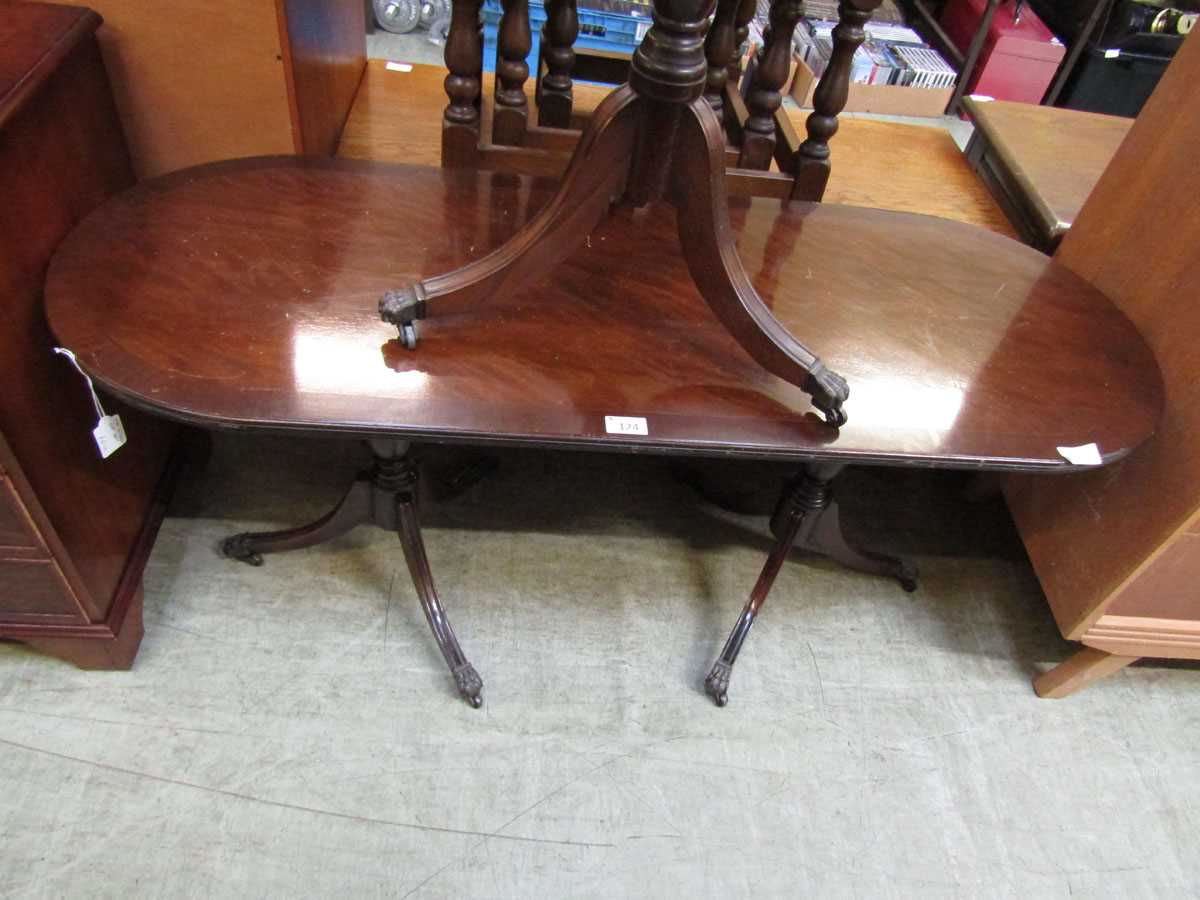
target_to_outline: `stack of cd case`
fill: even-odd
[[[923,43],[914,31],[902,25],[870,23],[867,27],[867,38],[856,52],[851,65],[850,82],[854,84],[895,85],[923,88],[938,88],[953,87],[958,74],[937,52]],[[796,54],[818,78],[823,74],[832,53],[832,32],[837,23],[825,20],[801,20],[794,33],[794,47]]]

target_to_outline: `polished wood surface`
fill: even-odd
[[[331,153],[348,110],[365,53],[362,4],[354,0],[194,0],[165,4],[157,0],[89,0],[88,4],[105,19],[99,38],[137,176],[148,177],[204,162],[258,154],[305,152]]]
[[[547,200],[547,192],[516,176],[332,161],[276,159],[218,164],[141,185],[96,213],[63,244],[50,270],[47,291],[50,322],[96,378],[142,406],[203,424],[413,437],[802,457],[818,454],[845,460],[1066,469],[1055,447],[1096,441],[1107,458],[1119,456],[1151,434],[1161,400],[1154,360],[1128,321],[1087,284],[1028,248],[986,232],[942,220],[827,205],[781,205],[764,199],[731,201],[731,218],[745,269],[778,318],[851,380],[850,424],[837,432],[819,421],[803,392],[761,370],[716,323],[667,240],[675,225],[663,208],[611,217],[553,275],[519,296],[497,296],[473,312],[427,320],[416,352],[404,350],[375,314],[375,299],[396,283],[454,268],[502,243]],[[616,438],[605,433],[605,415],[646,416],[649,436]]]
[[[639,208],[659,202],[674,206],[679,218],[679,240],[692,282],[724,328],[762,368],[806,392],[831,426],[845,424],[846,383],[773,316],[751,284],[738,256],[728,218],[725,157],[727,149],[721,123],[703,94],[710,63],[705,56],[704,37],[710,4],[702,0],[655,0],[654,22],[632,56],[628,80],[602,102],[581,133],[559,188],[539,213],[507,241],[487,255],[449,272],[397,285],[380,297],[380,317],[397,327],[403,345],[412,350],[417,341],[416,320],[425,318],[431,308],[439,315],[474,311],[478,303],[502,290],[509,295],[520,295],[536,278],[554,278],[553,269],[601,226],[615,207]],[[451,75],[447,124],[457,124],[455,77]],[[511,76],[502,74],[495,107],[497,116]],[[521,10],[518,4],[506,6],[506,17]]]
[[[149,524],[156,528],[153,499],[174,427],[108,399],[108,411],[121,414],[130,442],[107,461],[99,460],[90,432],[97,420],[80,375],[51,351],[55,343],[44,318],[42,288],[49,257],[69,230],[109,195],[133,184],[133,175],[94,33],[99,18],[86,10],[19,3],[0,8],[0,29],[25,38],[0,43],[0,70],[13,74],[12,60],[23,59],[31,66],[26,76],[7,79],[9,94],[0,95],[0,107],[10,111],[0,124],[0,256],[0,433],[0,539],[0,637],[38,638],[56,635],[53,650],[77,662],[102,656],[127,666],[136,647],[129,611],[138,593],[145,555],[137,553]]]
[[[824,201],[928,214],[976,225],[1012,237],[1017,233],[996,202],[973,171],[948,133],[941,129],[844,117],[839,125],[832,169]],[[440,166],[442,113],[447,101],[442,86],[446,71],[438,67],[414,65],[412,72],[387,71],[385,60],[369,60],[337,154],[347,158]],[[580,82],[573,85],[575,111],[589,115],[612,88]],[[806,114],[799,109],[787,109],[794,125],[803,134]],[[549,174],[560,175],[565,165],[565,157],[557,153]],[[482,90],[487,95],[494,90],[492,74],[483,73]],[[526,83],[527,92],[532,98],[533,85]]]
[[[317,155],[332,155],[336,150],[366,63],[365,36],[365,9],[361,0],[276,0],[277,15],[296,152]]]
[[[977,127],[966,155],[1008,208],[1017,225],[1029,231],[1034,244],[1051,251],[1071,225],[1131,127],[1130,119],[1073,110],[1005,101],[981,101],[966,97],[962,103]]]
[[[1200,116],[1179,114],[1191,101],[1200,72],[1200,40],[1187,38],[1060,246],[1056,259],[1105,291],[1137,325],[1156,355],[1165,383],[1165,412],[1156,436],[1117,468],[1056,481],[1010,480],[1005,493],[1063,636],[1087,642],[1111,638],[1101,625],[1109,618],[1163,620],[1177,633],[1176,620],[1200,621],[1200,601],[1195,590],[1197,547],[1200,543],[1200,360],[1200,307],[1189,292],[1200,272],[1200,219],[1195,215],[1194,198],[1200,189],[1200,174],[1194,164],[1195,147],[1200,146]],[[1185,640],[1154,640],[1154,627],[1141,629],[1141,653],[1167,657],[1193,655],[1200,646],[1200,630]]]

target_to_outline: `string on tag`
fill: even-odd
[[[87,385],[93,405],[96,411],[98,420],[103,419],[106,415],[91,378],[82,368],[79,364],[75,354],[71,350],[61,347],[54,347],[54,352],[68,358],[71,363],[83,378]]]
[[[54,352],[67,358],[85,381],[98,419],[92,434],[102,458],[107,458],[124,444],[127,438],[119,415],[106,413],[91,378],[79,364],[75,354],[67,348],[55,347]]]

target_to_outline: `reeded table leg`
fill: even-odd
[[[224,555],[256,565],[262,565],[262,554],[304,548],[337,537],[359,524],[370,523],[398,532],[409,570],[427,620],[461,695],[476,709],[482,705],[482,680],[463,653],[438,597],[421,535],[416,505],[418,478],[417,465],[408,455],[408,444],[400,441],[372,440],[370,444],[375,457],[371,472],[358,477],[343,500],[334,510],[309,525],[283,531],[243,533],[227,538],[220,546]]]
[[[795,546],[825,555],[855,570],[894,577],[908,592],[916,589],[917,571],[913,565],[901,559],[855,548],[847,542],[841,530],[838,506],[832,499],[831,481],[843,467],[838,462],[809,465],[802,474],[787,486],[771,519],[771,529],[776,539],[751,594],[720,655],[705,681],[705,689],[719,707],[726,705],[732,668],[753,623],[791,549]]]
[[[427,620],[460,693],[474,708],[482,706],[482,680],[463,652],[439,599],[421,535],[415,500],[415,471],[413,471],[411,487],[399,490],[395,496],[399,535],[411,577],[418,594]]]
[[[718,706],[725,706],[732,668],[753,623],[775,580],[782,565],[805,525],[815,515],[819,515],[828,503],[830,475],[814,466],[790,487],[772,520],[776,541],[772,548],[739,618],[729,636],[719,657],[705,680],[705,690]]]

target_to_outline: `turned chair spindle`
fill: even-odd
[[[647,35],[646,41],[683,40],[688,47],[642,46],[635,55],[650,53],[669,81],[672,69],[682,65],[698,80],[700,93],[727,134],[726,164],[745,171],[729,173],[742,192],[806,201],[821,201],[830,175],[830,141],[838,129],[838,116],[846,104],[852,57],[865,38],[864,26],[882,0],[841,0],[830,62],[814,93],[814,112],[807,118],[807,137],[801,141],[782,108],[782,94],[791,63],[793,33],[802,13],[802,0],[773,0],[764,41],[746,75],[745,98],[738,89],[743,46],[756,8],[755,0],[706,0],[697,9],[716,9],[711,25],[697,19],[667,39],[667,31]],[[448,98],[443,127],[443,164],[452,167],[484,166],[519,172],[545,171],[548,133],[531,128],[524,86],[530,74],[526,61],[531,44],[528,0],[502,0],[504,12],[499,25],[494,100],[490,134],[483,134],[481,113],[483,49],[480,0],[455,0],[445,56],[449,73],[445,82]],[[547,0],[547,20],[541,32],[544,69],[537,83],[537,127],[569,130],[573,123],[573,73],[576,56],[573,45],[580,31],[576,0]],[[696,12],[685,3],[680,10],[686,20]],[[566,147],[555,137],[554,150]],[[648,100],[654,87],[641,91]],[[678,0],[668,0],[660,14]],[[778,172],[771,170],[772,158],[778,163]],[[631,77],[638,78],[636,62]]]
[[[736,86],[742,75],[742,53],[749,36],[749,25],[757,11],[757,0],[740,0],[735,12],[734,21],[735,30],[734,41],[734,52],[727,65],[728,77],[728,83]]]
[[[450,27],[444,53],[445,63],[449,71],[444,83],[449,102],[444,112],[442,144],[443,152],[443,165],[450,167],[473,165],[475,161],[479,135],[483,43],[480,19],[481,0],[454,0]]]
[[[538,106],[538,124],[543,127],[570,128],[573,100],[572,77],[575,61],[573,46],[579,31],[578,17],[575,0],[548,0],[546,7],[547,21],[542,30],[541,52],[546,64],[547,74],[539,81]]]
[[[757,56],[746,101],[749,114],[744,126],[741,151],[738,163],[740,168],[767,169],[774,155],[776,136],[775,115],[782,103],[782,93],[790,68],[792,53],[792,36],[803,11],[802,0],[775,0],[770,9],[769,24],[764,36],[764,43]]]
[[[833,47],[829,64],[814,93],[813,99],[814,111],[806,120],[807,137],[797,150],[793,161],[795,178],[792,197],[799,200],[821,200],[830,175],[830,154],[829,141],[838,130],[838,114],[844,109],[848,96],[850,71],[854,54],[865,39],[864,27],[881,0],[839,0],[839,24],[833,29]]]
[[[715,16],[710,26],[705,42],[705,53],[708,64],[708,69],[704,96],[719,118],[723,108],[723,96],[725,87],[729,79],[729,65],[736,53],[735,43],[737,27],[735,19],[741,4],[741,0],[718,0]]]
[[[495,108],[492,138],[493,143],[501,145],[520,145],[524,143],[528,114],[528,104],[524,89],[529,72],[526,60],[532,45],[528,5],[528,0],[502,0],[503,13],[498,30],[495,91]]]

